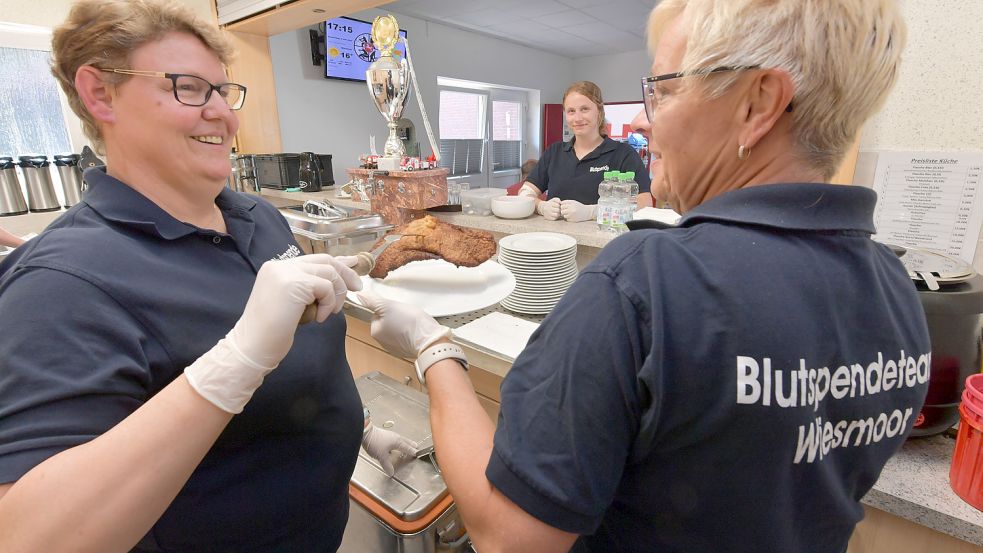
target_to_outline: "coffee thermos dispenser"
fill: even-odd
[[[85,190],[85,186],[80,165],[80,155],[71,153],[69,154],[58,154],[53,157],[55,165],[58,171],[62,185],[64,201],[63,202],[64,207],[69,208],[81,201],[81,193]]]
[[[24,176],[27,187],[27,201],[30,212],[42,212],[58,210],[60,208],[51,179],[49,162],[46,155],[24,155],[19,157],[21,170]]]
[[[0,216],[9,216],[27,213],[28,209],[16,171],[16,164],[10,156],[0,156]]]

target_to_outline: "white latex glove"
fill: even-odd
[[[291,348],[299,319],[308,304],[317,303],[316,320],[320,322],[341,310],[348,290],[361,290],[361,278],[347,264],[355,264],[355,257],[336,258],[326,254],[314,254],[283,260],[272,260],[262,264],[242,316],[226,337],[184,370],[186,378],[200,395],[224,411],[235,414],[240,413],[266,375],[275,368]]]
[[[540,201],[537,205],[536,209],[538,213],[548,220],[558,220],[560,217],[560,212],[561,202],[559,198],[554,198],[546,201]]]
[[[370,423],[363,434],[362,446],[368,454],[378,461],[387,475],[391,477],[399,467],[413,459],[416,449],[416,444],[395,432],[378,427]]]
[[[560,213],[563,218],[571,222],[579,222],[596,219],[596,205],[587,205],[575,200],[569,199],[567,200],[562,200],[560,204]]]
[[[360,292],[357,296],[363,305],[374,312],[370,328],[371,335],[389,352],[404,358],[416,359],[422,351],[439,340],[451,337],[451,328],[441,325],[421,309],[413,305],[386,299],[368,292]]]
[[[534,199],[538,200],[541,194],[539,190],[528,182],[524,182],[520,188],[517,193],[518,196],[523,196],[530,197]]]

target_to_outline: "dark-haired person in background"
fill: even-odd
[[[525,182],[529,174],[535,167],[539,160],[531,159],[527,159],[521,166],[520,180],[507,188],[507,194],[513,196],[517,195],[522,186]],[[545,193],[540,195],[540,199],[546,199]]]

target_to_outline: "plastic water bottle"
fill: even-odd
[[[601,181],[598,186],[598,197],[596,220],[599,230],[607,230],[610,225],[611,209],[611,194],[613,182],[613,172],[609,171],[604,173]]]
[[[639,191],[639,186],[635,179],[635,174],[632,170],[623,174],[627,177],[627,183],[629,187],[628,210],[626,217],[626,221],[633,220],[635,211],[637,210],[637,199]]]
[[[612,187],[611,214],[611,219],[610,230],[616,233],[624,232],[627,230],[625,217],[628,211],[628,203],[629,188],[624,174],[616,172],[616,179]]]

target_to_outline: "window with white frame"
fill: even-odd
[[[484,144],[486,124],[487,94],[475,93],[452,90],[440,90],[439,126],[441,166],[450,169],[449,177],[480,173],[484,170]]]
[[[0,155],[44,154],[50,157],[56,154],[78,151],[86,143],[77,117],[72,113],[50,70],[50,50],[51,30],[44,27],[0,22]]]
[[[521,164],[522,139],[521,118],[521,104],[517,102],[494,100],[492,114],[493,166],[494,170],[518,169]]]

